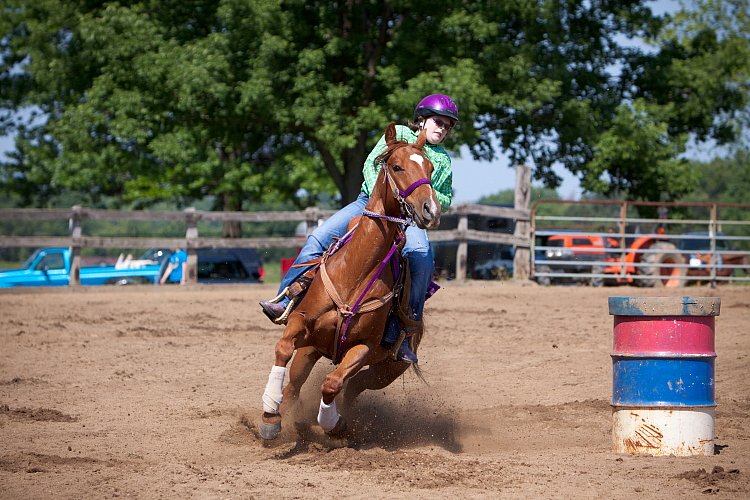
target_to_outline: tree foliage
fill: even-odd
[[[388,121],[408,121],[415,103],[426,93],[445,92],[457,98],[462,118],[447,147],[469,146],[475,158],[489,160],[501,154],[534,167],[534,177],[554,189],[560,181],[551,168],[558,162],[578,176],[589,191],[645,199],[674,199],[689,191],[695,180],[687,164],[677,159],[690,136],[726,143],[736,139],[748,101],[748,60],[747,16],[738,21],[737,12],[748,0],[702,1],[692,13],[670,18],[655,17],[644,1],[593,1],[527,0],[500,2],[355,1],[338,3],[300,0],[143,0],[137,1],[5,0],[0,17],[0,128],[17,134],[16,150],[0,171],[0,187],[19,196],[24,205],[45,205],[61,194],[73,192],[88,203],[145,206],[164,200],[184,205],[211,195],[220,209],[239,210],[259,201],[290,200],[301,206],[338,194],[345,203],[359,193],[362,163]],[[622,40],[653,39],[657,49],[648,50]]]

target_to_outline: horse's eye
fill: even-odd
[[[404,169],[398,164],[394,164],[392,167],[393,171],[396,172],[403,171]]]

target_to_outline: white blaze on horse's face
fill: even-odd
[[[414,153],[409,157],[409,158],[416,163],[417,163],[422,167],[423,165],[424,157],[421,155]]]

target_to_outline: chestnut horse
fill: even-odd
[[[434,167],[423,151],[426,140],[423,132],[414,144],[397,140],[395,126],[392,122],[385,131],[386,148],[375,163],[382,167],[364,212],[347,243],[326,257],[305,295],[289,316],[286,327],[275,348],[275,360],[263,396],[263,412],[259,435],[266,440],[275,438],[281,430],[281,410],[298,398],[300,390],[316,362],[323,356],[332,360],[339,365],[326,376],[322,385],[318,422],[329,435],[341,434],[345,427],[345,421],[337,412],[335,399],[349,379],[344,399],[351,401],[365,389],[377,389],[387,386],[410,366],[406,363],[393,360],[393,351],[399,348],[400,341],[389,351],[380,346],[394,296],[394,271],[388,261],[396,248],[403,245],[406,216],[422,229],[430,229],[439,226],[440,206],[430,181]],[[282,389],[287,366],[296,349],[297,353],[289,370],[289,383]],[[412,346],[416,349],[422,333],[421,329],[412,336]]]

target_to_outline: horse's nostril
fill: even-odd
[[[429,221],[433,218],[433,216],[430,203],[426,201],[423,205],[423,214],[425,219]]]

